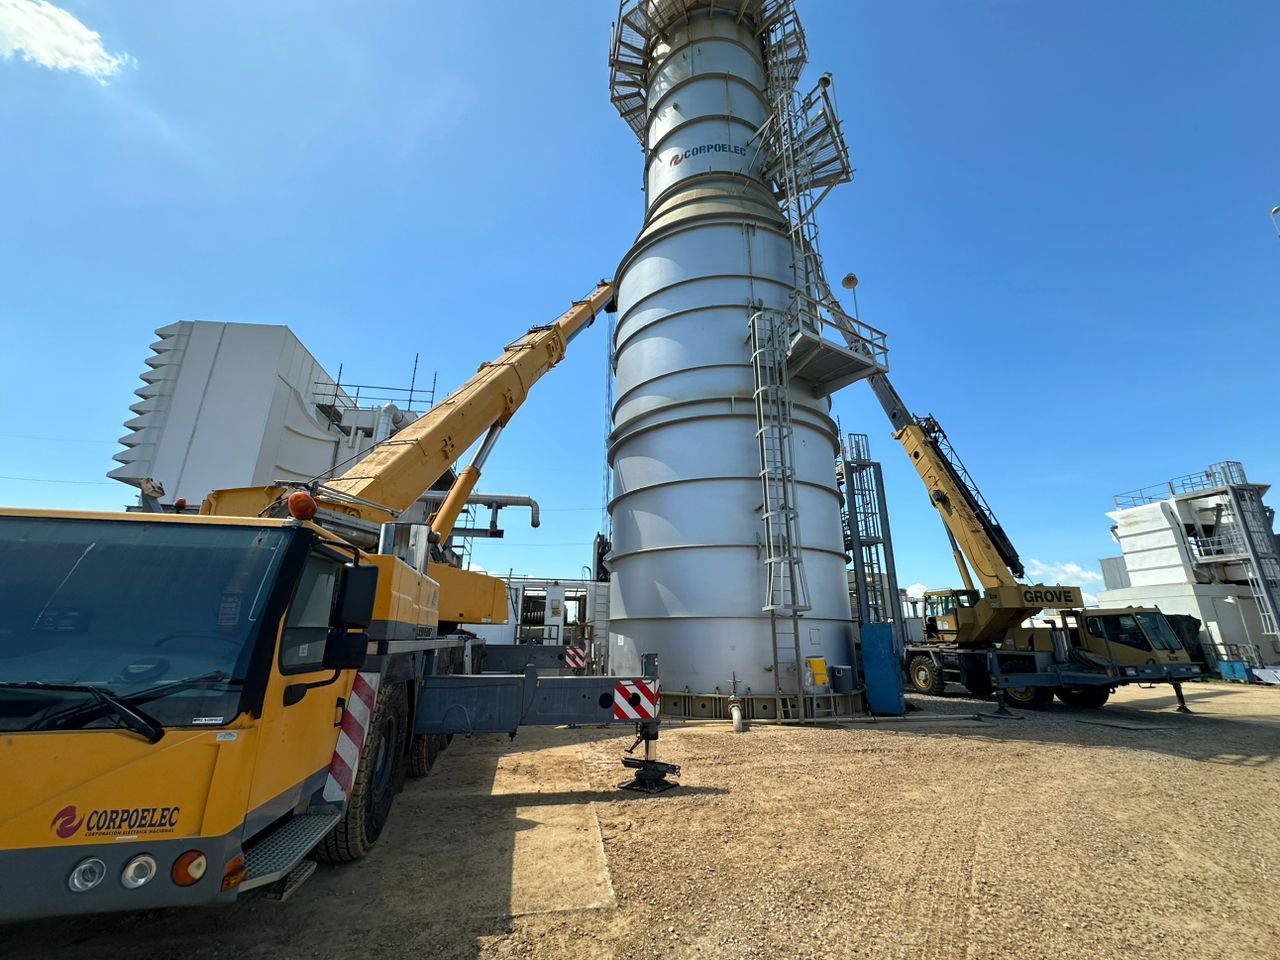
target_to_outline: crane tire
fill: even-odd
[[[438,759],[439,749],[436,735],[424,734],[414,735],[409,747],[406,772],[408,777],[419,778],[427,776]]]
[[[1062,687],[1057,689],[1056,693],[1059,700],[1067,706],[1088,709],[1099,709],[1107,703],[1111,694],[1110,688],[1104,685],[1083,687]]]
[[[1033,686],[1020,688],[1005,688],[1004,693],[1010,705],[1024,709],[1039,710],[1047,708],[1052,702],[1055,688],[1046,686]],[[1012,659],[1001,663],[1002,671],[1013,672],[1035,672],[1035,665],[1032,659]]]
[[[388,683],[379,691],[350,796],[343,818],[316,848],[318,859],[329,862],[347,862],[361,859],[370,851],[382,832],[404,777],[409,713],[406,686],[402,683]]]
[[[913,657],[909,663],[909,673],[911,685],[915,691],[925,695],[942,696],[945,691],[945,680],[941,670],[932,657],[923,654]]]

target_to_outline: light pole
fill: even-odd
[[[1277,234],[1277,237],[1280,238],[1280,221],[1277,221],[1277,216],[1280,215],[1280,206],[1275,206],[1270,211],[1272,222]]]

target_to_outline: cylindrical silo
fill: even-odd
[[[778,206],[764,179],[760,129],[769,116],[765,56],[750,9],[761,4],[707,4],[650,4],[651,17],[679,6],[681,15],[653,25],[645,55],[644,104],[631,115],[638,130],[644,116],[646,215],[642,231],[616,272],[618,313],[614,350],[616,382],[609,455],[614,474],[610,603],[611,669],[623,674],[638,668],[640,654],[658,653],[664,693],[727,694],[735,676],[742,696],[773,697],[775,676],[762,549],[762,492],[748,320],[759,308],[786,311],[794,288],[792,244]],[[831,663],[850,663],[851,624],[839,496],[833,471],[838,438],[827,400],[798,389],[793,394],[794,497],[810,606],[799,620],[800,657],[824,657]],[[799,669],[791,657],[791,690]]]

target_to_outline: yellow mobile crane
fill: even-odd
[[[902,660],[912,686],[922,693],[941,694],[948,679],[960,682],[974,695],[987,696],[995,687],[1016,704],[1037,709],[1048,705],[1055,694],[1070,706],[1101,707],[1116,686],[1136,682],[1170,682],[1185,709],[1180,682],[1202,675],[1199,665],[1192,663],[1163,614],[1152,608],[1085,611],[1080,587],[1023,583],[1025,571],[1016,550],[935,418],[912,415],[885,374],[869,377],[871,386],[944,523],[964,589],[926,591],[924,644],[907,645]],[[1048,627],[1027,626],[1025,622],[1046,610],[1061,610],[1061,622]]]
[[[10,774],[0,799],[0,922],[52,915],[226,902],[257,886],[284,898],[315,869],[309,853],[334,861],[362,858],[378,839],[405,777],[425,775],[440,741],[452,732],[514,732],[522,724],[638,722],[647,759],[623,761],[636,770],[636,788],[658,791],[678,769],[651,759],[656,732],[657,679],[476,674],[468,639],[439,634],[440,619],[460,620],[501,596],[501,582],[430,563],[430,546],[448,536],[495,440],[534,383],[563,357],[567,343],[613,300],[612,283],[604,282],[553,323],[530,331],[443,402],[335,479],[304,485],[215,491],[197,513],[109,513],[0,509],[0,754]],[[479,438],[483,442],[428,525],[400,524],[398,517]]]

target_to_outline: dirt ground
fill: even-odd
[[[1186,688],[1195,715],[1178,715],[1168,690],[1125,689],[1101,712],[1054,709],[1015,720],[965,719],[993,705],[961,698],[913,698],[925,720],[806,729],[757,727],[743,736],[714,725],[666,726],[660,743],[661,758],[684,766],[681,789],[653,799],[616,791],[621,750],[630,740],[605,730],[524,731],[513,744],[502,738],[457,739],[427,781],[409,783],[378,850],[358,865],[322,868],[284,905],[249,896],[232,907],[39,922],[0,930],[0,956],[7,958],[348,958],[734,958],[738,957],[997,958],[1272,958],[1280,949],[1280,690],[1204,684]]]

